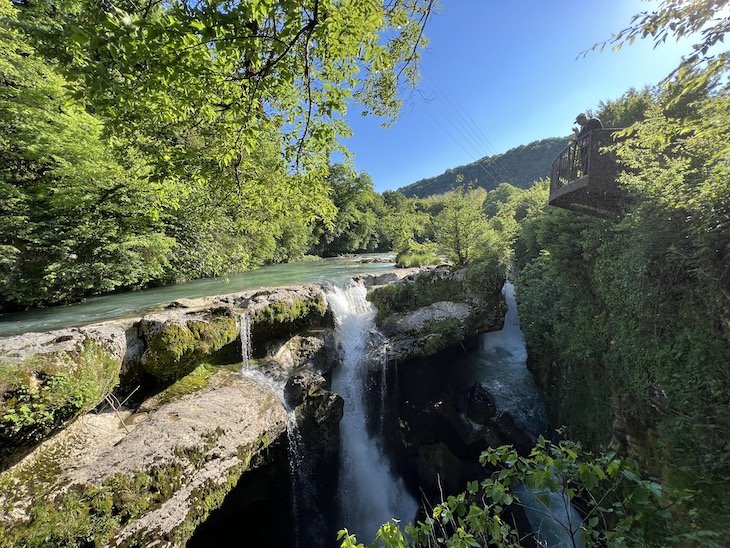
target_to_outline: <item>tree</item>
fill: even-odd
[[[331,188],[331,199],[338,212],[331,224],[320,223],[315,231],[318,235],[318,241],[313,250],[318,254],[328,256],[344,253],[374,251],[381,247],[382,232],[379,225],[379,220],[383,215],[383,200],[374,190],[372,181],[366,173],[354,174],[342,164],[331,166],[327,180]]]
[[[338,138],[349,133],[342,117],[352,99],[363,106],[366,112],[393,119],[400,107],[399,90],[401,85],[415,83],[420,48],[426,43],[423,30],[433,8],[434,0],[309,0],[297,1],[249,0],[234,3],[173,1],[164,3],[123,0],[113,5],[80,0],[62,3],[63,24],[47,26],[35,33],[45,53],[59,59],[69,74],[79,81],[76,94],[114,124],[118,133],[149,152],[157,176],[209,177],[210,165],[201,170],[202,160],[218,163],[240,185],[238,168],[272,130],[282,133],[282,152],[292,170],[326,172],[330,151],[341,148]],[[41,5],[48,11],[59,9],[50,3]],[[194,147],[196,139],[205,142],[204,148]],[[314,184],[313,180],[301,180],[300,184]],[[326,195],[326,185],[319,188]]]
[[[159,195],[155,188],[145,184],[145,168],[133,150],[123,162],[103,134],[103,123],[70,99],[66,89],[68,83],[50,66],[42,60],[17,29],[16,10],[8,0],[0,0],[0,83],[0,250],[0,307],[23,306],[39,302],[71,301],[87,293],[141,285],[161,275],[168,264],[172,240],[164,235],[161,224]]]
[[[447,194],[443,211],[434,220],[436,242],[452,261],[458,266],[463,266],[484,252],[480,248],[480,243],[484,242],[484,237],[488,230],[487,221],[483,213],[483,205],[486,193],[483,189],[472,190],[460,189]]]

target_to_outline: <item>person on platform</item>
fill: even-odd
[[[576,117],[575,121],[580,127],[580,129],[575,127],[573,129],[574,132],[578,138],[579,138],[587,134],[591,131],[595,129],[603,129],[603,125],[599,119],[594,117],[588,118],[585,113],[581,113]]]
[[[573,130],[576,136],[575,143],[576,151],[578,155],[581,169],[579,176],[583,176],[587,174],[589,167],[589,142],[588,135],[595,129],[603,129],[603,125],[599,119],[594,117],[588,118],[585,113],[581,113],[576,117],[575,122],[580,126],[580,130],[574,126]]]

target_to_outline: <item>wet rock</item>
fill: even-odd
[[[534,440],[525,430],[516,425],[514,418],[510,413],[505,411],[500,414],[494,421],[497,429],[504,439],[504,443],[513,445],[518,454],[522,456],[527,456],[535,445]]]
[[[283,370],[288,371],[295,370],[306,366],[323,373],[329,373],[336,364],[336,356],[334,335],[331,330],[319,329],[321,330],[311,330],[291,338],[282,344],[271,344],[270,353]]]
[[[469,390],[467,405],[467,417],[472,421],[483,425],[496,415],[496,405],[494,397],[483,383],[475,383]]]
[[[464,463],[450,451],[444,443],[439,443],[420,447],[418,454],[418,475],[424,490],[428,493],[437,493],[441,492],[452,493],[458,492],[469,478],[464,476]]]

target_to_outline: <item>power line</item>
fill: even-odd
[[[466,132],[459,130],[462,136],[465,136],[478,151],[485,149],[491,149],[493,153],[493,157],[488,165],[497,173],[508,181],[516,181],[517,177],[507,165],[502,162],[496,157],[497,153],[492,144],[479,126],[460,103],[456,97],[451,94],[452,99],[450,99],[436,81],[432,78],[423,70],[424,80],[436,95],[436,99],[441,101],[447,105],[456,115],[455,119]],[[454,120],[449,120],[455,128]],[[483,164],[477,159],[477,163]]]
[[[437,122],[452,139],[457,144],[466,152],[469,157],[473,157],[475,149],[478,155],[480,151],[479,144],[475,144],[474,139],[464,132],[464,130],[453,122],[453,120],[447,117],[445,119],[449,121],[450,128],[458,133],[461,138],[457,137],[427,109],[429,116]],[[495,184],[499,184],[501,175],[496,171],[494,167],[489,164],[485,164],[480,161],[472,162],[478,164],[492,180],[494,180]],[[466,149],[465,143],[472,147],[472,152]]]

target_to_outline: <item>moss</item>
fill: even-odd
[[[174,494],[183,484],[184,470],[180,463],[158,466],[129,475],[117,474],[106,479],[101,486],[74,484],[57,497],[43,496],[34,492],[33,503],[28,510],[28,520],[10,525],[0,525],[0,536],[3,546],[105,546],[121,528],[148,512],[157,508]]]
[[[456,318],[447,318],[442,320],[429,322],[425,327],[424,332],[430,334],[424,346],[424,353],[427,355],[432,355],[445,348],[461,341],[465,336],[463,323]]]
[[[96,546],[109,545],[122,528],[159,507],[173,496],[208,460],[208,454],[224,433],[220,427],[202,435],[205,442],[201,448],[179,448],[174,451],[176,462],[157,466],[130,474],[116,474],[106,479],[101,485],[77,484],[71,486],[61,494],[54,497],[49,494],[52,479],[41,484],[35,482],[33,475],[39,471],[35,467],[7,472],[0,480],[0,488],[22,485],[26,490],[24,497],[33,502],[27,511],[28,519],[10,524],[0,521],[0,546]],[[219,483],[211,480],[192,494],[193,503],[187,520],[169,536],[181,546],[191,535],[195,528],[210,512],[221,504],[223,499],[249,467],[253,458],[269,445],[269,437],[263,434],[253,445],[240,447],[238,451],[239,462],[230,470],[225,482]],[[148,539],[140,538],[129,539],[128,545],[147,545],[147,541],[157,540],[159,532],[148,532],[156,537]],[[54,479],[60,471],[56,466],[51,473]],[[48,454],[48,458],[53,460],[54,455]]]
[[[22,359],[3,358],[0,364],[0,469],[4,469],[67,423],[95,406],[118,384],[121,361],[92,341],[86,340],[78,352],[64,351],[35,355]]]
[[[211,379],[217,368],[207,363],[204,363],[199,365],[191,372],[168,387],[155,397],[155,407],[160,406],[180,398],[184,396],[201,390],[208,387]]]
[[[174,545],[183,545],[190,539],[198,525],[204,521],[210,514],[214,510],[221,506],[226,496],[238,483],[244,473],[251,468],[255,458],[260,457],[262,453],[271,443],[268,435],[264,434],[252,445],[238,447],[238,458],[239,462],[230,469],[225,482],[209,481],[195,489],[191,495],[191,506],[183,523],[172,531],[165,539],[169,541]],[[141,546],[147,541],[159,540],[159,532],[149,532],[150,538],[137,539]]]
[[[252,346],[254,357],[261,357],[265,355],[266,344],[272,340],[289,338],[296,333],[319,323],[325,316],[327,312],[327,303],[321,294],[312,298],[276,301],[256,311],[251,317],[253,326],[252,331]]]
[[[258,310],[253,314],[252,319],[257,326],[264,324],[279,324],[296,322],[314,316],[323,317],[327,310],[327,305],[322,295],[318,295],[314,298],[308,299],[296,299],[289,301],[277,301]]]
[[[392,314],[412,311],[440,301],[448,301],[463,302],[466,296],[462,283],[451,276],[444,276],[444,270],[434,270],[411,279],[369,290],[367,298],[379,309],[375,320],[379,323]]]
[[[177,323],[169,322],[164,324],[156,331],[147,337],[147,349],[143,358],[143,365],[146,371],[160,380],[168,380],[179,379],[194,370],[198,364],[214,353],[233,341],[238,337],[238,326],[236,320],[230,315],[212,316],[203,320],[191,320],[184,323]]]

